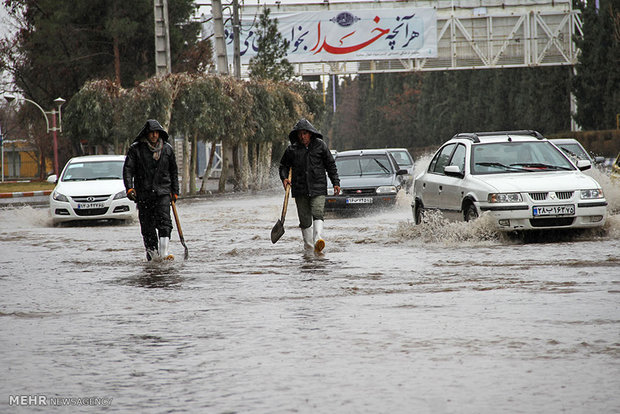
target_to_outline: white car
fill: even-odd
[[[412,208],[416,224],[421,223],[425,210],[439,210],[448,218],[470,221],[486,211],[490,213],[498,229],[509,231],[520,230],[599,227],[604,225],[607,214],[607,203],[600,185],[591,177],[581,172],[591,167],[591,161],[579,160],[575,164],[560,150],[536,131],[501,131],[458,134],[441,146],[432,159],[427,170],[415,178]]]
[[[136,204],[126,197],[126,192],[123,182],[122,173],[125,157],[124,155],[94,155],[71,158],[65,166],[50,197],[50,213],[54,224],[71,221],[90,220],[132,220],[136,218]],[[56,181],[56,177],[52,176],[52,180]]]

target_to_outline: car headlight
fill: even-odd
[[[379,194],[396,194],[397,192],[397,190],[395,186],[381,186],[376,189],[376,193]]]
[[[602,189],[588,189],[586,190],[581,190],[581,199],[595,199],[604,198],[604,194]]]
[[[522,197],[520,193],[490,193],[488,196],[488,203],[514,203],[523,201]]]
[[[52,195],[53,199],[57,201],[64,202],[69,202],[68,198],[64,195],[56,191],[54,191]]]
[[[113,200],[115,200],[125,198],[127,197],[127,195],[125,191],[120,191],[114,195]]]
[[[334,191],[333,186],[332,188],[328,188],[327,191],[327,195],[331,196],[334,195]]]

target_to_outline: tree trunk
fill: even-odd
[[[228,173],[229,155],[228,157],[229,152],[228,145],[224,142],[222,142],[221,149],[222,155],[221,153],[222,163],[221,174],[220,176],[218,190],[221,193],[225,192],[225,186],[227,178]]]
[[[116,83],[120,88],[121,84],[121,79],[120,60],[119,41],[117,36],[116,35],[113,39],[113,45],[114,61],[115,77],[115,81]]]
[[[233,144],[232,147],[233,171],[233,191],[241,191],[241,162],[240,158],[241,156],[239,146],[239,144]]]
[[[196,167],[197,161],[197,132],[193,136],[191,144],[190,165],[189,185],[190,187],[189,192],[192,196],[196,194],[196,173],[197,165]]]
[[[258,164],[259,166],[258,157],[258,150],[259,144],[255,143],[250,143],[250,175],[253,189],[258,189]]]
[[[210,177],[213,167],[213,162],[216,151],[216,144],[214,141],[211,145],[209,157],[207,164],[207,167],[203,175],[203,177],[201,187],[199,193],[203,195],[206,191],[206,183],[208,182],[208,178]]]
[[[248,143],[247,141],[240,144],[241,148],[242,157],[241,172],[241,187],[243,191],[247,191],[249,188],[249,179],[250,173],[249,154]]]
[[[189,170],[190,169],[189,154],[190,150],[189,145],[189,140],[187,134],[185,134],[183,140],[183,167],[182,182],[181,195],[187,194],[188,183],[188,179],[190,175]]]

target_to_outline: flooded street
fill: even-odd
[[[283,413],[620,413],[620,215],[612,215],[603,231],[525,240],[496,234],[484,217],[472,223],[446,223],[436,218],[421,226],[413,226],[409,198],[403,194],[395,210],[348,216],[328,215],[325,226],[326,250],[323,256],[303,253],[294,200],[290,203],[282,239],[273,246],[268,235],[281,213],[283,192],[179,200],[177,205],[190,258],[183,262],[183,248],[174,228],[171,246],[175,262],[146,263],[138,224],[52,227],[47,209],[24,206],[0,209],[0,368],[0,412],[6,412]],[[109,403],[88,407],[50,407],[49,398],[102,398]],[[11,407],[10,395],[47,396],[48,406]]]

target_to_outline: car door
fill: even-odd
[[[458,219],[462,217],[461,207],[463,192],[462,187],[463,181],[462,177],[449,176],[444,174],[440,179],[439,186],[439,191],[438,202],[445,216],[449,216],[453,219]],[[458,144],[451,156],[448,166],[458,166],[461,172],[465,172],[465,162],[467,150],[465,144]]]
[[[425,209],[438,209],[441,207],[440,200],[440,195],[443,190],[444,178],[444,169],[449,163],[453,152],[456,146],[456,143],[450,143],[441,148],[436,154],[432,160],[421,184],[422,201]]]

